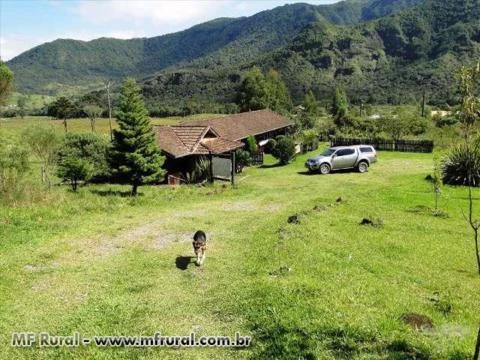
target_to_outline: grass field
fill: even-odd
[[[471,359],[480,317],[480,277],[476,272],[472,237],[461,215],[467,204],[465,189],[444,187],[440,205],[451,216],[446,219],[411,210],[418,206],[432,206],[433,198],[429,183],[423,179],[432,169],[432,154],[380,153],[379,161],[367,174],[341,173],[324,176],[309,176],[304,173],[303,164],[309,153],[286,167],[277,167],[270,157],[263,168],[247,168],[235,188],[217,182],[214,186],[142,187],[138,199],[123,196],[129,189],[121,186],[93,185],[81,188],[77,195],[62,187],[52,188],[44,203],[32,207],[0,208],[0,294],[0,358],[178,359],[273,358],[298,359]],[[71,349],[12,348],[10,344],[12,331],[48,332],[59,335],[151,335],[157,331],[167,335],[186,335],[193,331],[201,335],[233,335],[236,331],[253,337],[253,346],[246,350],[221,349],[103,348],[88,346]],[[188,262],[192,254],[191,237],[197,229],[205,230],[210,240],[205,267],[199,268]],[[422,313],[433,319],[434,327],[428,331],[414,330],[399,320],[403,313]],[[358,225],[364,217],[382,218],[384,225],[378,228]],[[287,218],[299,212],[299,224],[288,224]]]
[[[64,127],[63,120],[58,120],[42,116],[28,116],[23,119],[17,118],[0,118],[0,130],[1,130],[15,134],[19,134],[20,132],[33,126],[43,126],[45,127],[52,126],[60,132],[64,132]],[[217,114],[199,114],[183,117],[152,118],[152,123],[155,125],[169,125],[208,118],[222,116]],[[68,131],[75,132],[91,132],[91,127],[90,120],[87,118],[68,119]],[[95,129],[98,134],[109,134],[109,120],[104,118],[96,119]],[[113,119],[112,127],[115,128],[116,126],[115,120]]]

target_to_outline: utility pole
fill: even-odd
[[[110,137],[112,141],[113,139],[112,118],[112,110],[111,103],[110,90],[111,82],[109,79],[106,83],[105,81],[105,86],[107,94],[108,105],[109,113],[109,121]]]
[[[425,110],[426,94],[425,88],[423,88],[422,97],[422,110],[421,108],[422,113],[421,116],[425,118],[426,116]]]

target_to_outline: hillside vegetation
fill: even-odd
[[[221,18],[195,26],[187,30],[158,37],[123,40],[103,38],[87,42],[74,40],[62,39],[41,45],[22,54],[7,63],[15,73],[17,89],[22,92],[53,94],[60,90],[78,91],[87,88],[96,88],[103,79],[120,79],[129,75],[141,77],[154,73],[170,66],[178,66],[183,63],[202,58],[201,63],[215,66],[230,65],[238,66],[253,60],[266,53],[285,45],[307,25],[319,19],[338,24],[353,24],[392,13],[419,1],[420,0],[382,1],[363,0],[342,2],[338,4],[316,6],[305,4],[288,5],[247,17],[237,18]]]
[[[455,94],[457,70],[462,64],[469,63],[480,57],[480,2],[467,0],[441,1],[426,0],[424,4],[412,9],[368,23],[350,27],[339,27],[320,22],[310,25],[289,44],[285,49],[274,54],[267,65],[279,69],[283,74],[294,97],[302,98],[305,87],[314,89],[319,98],[329,97],[332,91],[332,84],[344,84],[353,102],[384,103],[415,103],[420,101],[422,91],[426,90],[431,103],[456,103]]]
[[[278,70],[286,82],[294,102],[299,103],[309,90],[313,90],[317,98],[326,105],[330,101],[335,86],[344,85],[352,103],[419,103],[424,90],[431,105],[457,104],[456,83],[457,70],[461,65],[473,63],[480,57],[480,24],[478,20],[480,9],[479,1],[462,0],[444,1],[425,0],[422,4],[376,20],[355,25],[343,26],[334,25],[322,19],[309,25],[284,47],[263,55],[257,59],[241,66],[220,66],[224,57],[220,56],[195,61],[187,66],[169,69],[144,80],[144,93],[150,102],[171,104],[183,98],[202,103],[212,102],[223,103],[233,102],[245,69],[257,64],[265,70],[273,68]]]

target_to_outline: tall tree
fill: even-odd
[[[13,73],[1,59],[0,60],[0,106],[6,105],[5,104],[7,99],[13,87]]]
[[[60,97],[50,105],[50,109],[49,112],[58,119],[62,119],[63,121],[65,131],[67,134],[68,130],[67,119],[71,118],[75,111],[75,106],[73,102],[65,97]]]
[[[290,95],[288,90],[278,71],[271,69],[267,72],[265,79],[266,80],[267,94],[267,107],[275,111],[283,113],[290,110],[292,106]]]
[[[17,103],[18,111],[18,115],[23,119],[26,113],[26,107],[27,97],[22,95],[18,98]]]
[[[90,120],[92,133],[93,132],[95,132],[95,128],[96,120],[102,114],[103,110],[102,108],[96,105],[85,105],[83,108],[83,112],[87,115]]]
[[[313,92],[311,90],[306,93],[303,103],[305,110],[306,113],[311,116],[316,116],[320,113],[320,108],[317,100]]]
[[[54,129],[38,126],[31,128],[27,128],[23,133],[23,138],[29,146],[32,153],[41,163],[41,181],[50,188],[51,184],[50,178],[51,170],[57,162],[57,154],[61,141],[60,137]]]
[[[121,90],[119,110],[117,114],[117,121],[119,129],[113,131],[113,137],[112,148],[109,157],[110,164],[114,175],[117,175],[122,180],[132,185],[132,195],[136,197],[139,186],[146,183],[160,180],[164,174],[162,167],[164,160],[157,145],[155,135],[146,109],[140,92],[140,88],[134,79],[130,78],[124,82]]]
[[[346,117],[348,113],[348,101],[347,96],[345,90],[341,87],[337,86],[335,89],[333,99],[331,110],[331,112],[332,116],[336,119],[341,119]]]
[[[462,67],[460,71],[460,81],[461,107],[459,115],[459,120],[463,128],[465,138],[468,140],[472,132],[474,126],[480,117],[480,98],[478,95],[478,91],[480,91],[480,62],[476,66],[470,67]]]
[[[289,92],[279,73],[275,69],[270,69],[265,76],[258,67],[254,67],[246,74],[244,79],[241,84],[238,101],[242,111],[259,110],[267,108],[279,112],[286,112],[290,110],[292,106],[292,104]]]
[[[255,67],[246,74],[244,79],[241,84],[240,88],[239,99],[239,104],[241,108],[241,111],[247,111],[265,109],[268,105],[268,100],[267,96],[268,90],[266,81],[264,76],[262,72],[258,67]]]

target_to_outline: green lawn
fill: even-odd
[[[27,116],[23,119],[17,118],[0,118],[0,130],[6,131],[17,134],[20,132],[33,126],[52,126],[60,132],[64,132],[64,127],[63,120],[58,120],[43,116]],[[151,118],[153,125],[169,125],[215,117],[222,116],[218,114],[197,114],[192,116],[181,117]],[[68,119],[68,130],[72,132],[90,132],[91,130],[90,120],[87,118],[79,118],[75,119]],[[96,132],[102,134],[109,134],[109,119],[101,118],[103,119],[97,119],[95,127]],[[116,126],[115,120],[113,120],[113,128],[117,127]]]
[[[443,188],[441,207],[451,215],[446,219],[411,211],[417,205],[433,206],[431,187],[424,179],[432,167],[432,154],[379,153],[379,162],[366,174],[340,173],[323,176],[304,174],[303,164],[308,155],[304,155],[288,166],[277,168],[269,157],[265,168],[247,168],[235,189],[217,182],[214,186],[142,187],[136,200],[122,195],[128,187],[99,185],[83,187],[77,195],[62,187],[53,189],[43,204],[30,207],[0,208],[0,358],[177,359],[273,358],[366,359],[471,359],[480,315],[480,277],[476,272],[472,237],[461,215],[467,204],[465,188]],[[233,335],[236,331],[253,337],[253,346],[247,350],[215,349],[180,349],[98,348],[89,346],[72,349],[16,349],[9,346],[12,331],[48,332],[58,335],[69,335],[76,331],[84,335],[150,335],[158,331],[167,335],[184,335],[194,331],[202,335]],[[192,256],[191,237],[197,229],[205,230],[210,240],[204,268],[198,268],[193,263],[182,269],[182,257]],[[402,323],[400,316],[409,312],[424,314],[433,319],[434,327],[431,331],[417,331]],[[378,228],[358,225],[364,217],[382,218],[384,225]],[[300,224],[288,224],[287,218],[300,212]],[[314,206],[333,204],[320,211],[313,211]],[[341,196],[343,203],[334,202]]]

